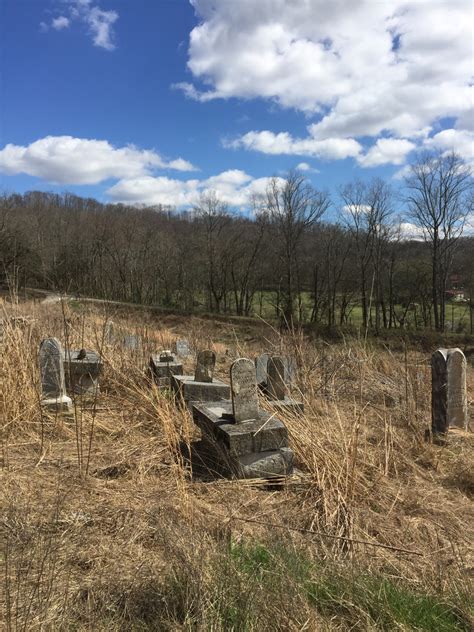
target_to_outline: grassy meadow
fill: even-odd
[[[474,628],[474,604],[472,598],[474,514],[473,436],[469,432],[453,431],[446,446],[437,446],[424,439],[430,424],[430,354],[415,347],[397,353],[372,341],[349,340],[333,344],[296,334],[284,336],[262,321],[232,322],[112,308],[83,303],[5,302],[0,307],[5,323],[0,357],[2,465],[0,537],[1,541],[0,616],[8,632],[37,630],[110,631],[280,631],[379,630],[468,631]],[[239,356],[252,357],[263,351],[293,355],[299,368],[292,392],[305,400],[305,415],[285,417],[296,462],[296,474],[283,482],[221,479],[193,456],[199,433],[188,412],[177,408],[169,393],[150,384],[144,371],[150,353],[171,347],[176,337],[186,337],[195,349],[212,348],[217,354],[217,375],[227,382],[230,363]],[[59,416],[41,410],[37,351],[42,338],[55,335],[66,347],[95,349],[104,361],[100,395],[93,402],[76,395],[72,414]],[[105,341],[106,323],[111,319],[123,334],[139,333],[143,344],[135,351]],[[468,365],[468,396],[474,397],[474,368]],[[193,372],[194,358],[185,361],[185,372]],[[17,314],[26,318],[22,325],[9,319]]]

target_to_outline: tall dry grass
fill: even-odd
[[[472,570],[472,436],[456,432],[444,448],[424,441],[429,421],[429,368],[427,356],[412,349],[397,355],[365,341],[349,340],[339,344],[311,343],[300,334],[283,337],[270,327],[253,329],[200,320],[131,315],[72,304],[4,304],[4,335],[0,357],[2,457],[2,517],[0,528],[4,540],[2,616],[8,630],[50,630],[208,629],[217,630],[432,629],[427,627],[410,628],[393,604],[392,586],[403,586],[404,595],[434,595],[461,626],[445,629],[468,629],[470,614],[467,601]],[[304,416],[284,415],[297,464],[297,476],[277,486],[258,481],[231,481],[203,473],[192,458],[199,435],[188,412],[176,407],[169,393],[151,385],[145,370],[149,354],[170,346],[178,335],[187,337],[197,349],[212,346],[218,354],[217,374],[227,381],[230,362],[239,355],[251,357],[264,350],[295,356],[297,367],[292,396],[305,400]],[[54,416],[41,410],[37,354],[40,339],[53,334],[70,347],[97,349],[104,363],[100,395],[92,400],[75,396],[72,415]],[[141,336],[139,349],[126,349],[120,339],[128,333]],[[385,619],[370,608],[384,593]],[[111,319],[118,333],[113,343],[104,334]],[[27,316],[30,322],[13,321],[11,315]],[[353,588],[363,585],[367,600]],[[184,368],[191,373],[194,362],[191,357]],[[473,372],[469,369],[469,389],[472,394]]]

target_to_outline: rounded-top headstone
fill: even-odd
[[[466,429],[468,428],[468,411],[467,388],[467,363],[466,358],[461,349],[457,348],[449,349],[447,360],[447,413],[448,425]]]
[[[59,398],[65,395],[65,383],[64,368],[63,351],[60,341],[53,337],[42,340],[40,345],[39,354],[39,361],[41,377],[43,398]]]

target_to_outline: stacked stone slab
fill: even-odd
[[[56,338],[47,338],[41,342],[39,350],[39,363],[41,379],[42,393],[41,405],[46,409],[55,412],[66,412],[72,408],[72,400],[66,395],[64,365],[64,356],[61,344]]]
[[[432,375],[432,431],[433,435],[447,434],[450,427],[457,427],[467,430],[469,425],[468,414],[467,389],[467,363],[463,352],[458,348],[440,349],[433,353],[431,361]]]
[[[192,408],[194,421],[198,425],[207,441],[212,445],[228,473],[237,478],[271,478],[285,476],[293,472],[293,452],[288,446],[288,434],[285,425],[272,414],[259,409],[257,385],[254,362],[241,357],[233,363],[230,370],[231,386],[231,401],[218,401],[194,404]]]
[[[286,358],[279,356],[273,356],[268,360],[267,371],[267,395],[269,399],[269,404],[273,409],[284,412],[297,413],[304,413],[304,404],[301,402],[289,397],[289,393],[288,382],[289,382],[288,369],[289,364]]]
[[[155,354],[150,357],[149,366],[150,373],[153,380],[160,388],[171,388],[171,375],[183,375],[183,364],[177,361],[170,350],[164,350],[158,355]]]
[[[226,384],[218,379],[214,378],[214,372],[216,360],[216,356],[214,352],[209,350],[203,350],[198,353],[195,371],[194,375],[171,375],[171,385],[177,401],[183,401],[191,410],[192,402],[199,402],[214,401],[222,399],[228,399],[230,395],[230,387]]]
[[[64,365],[66,388],[67,392],[90,397],[95,397],[100,392],[99,379],[102,369],[102,361],[99,354],[94,351],[82,349],[78,350],[64,350]]]

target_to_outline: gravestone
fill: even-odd
[[[183,358],[187,358],[191,355],[191,351],[189,343],[187,339],[178,339],[175,344],[176,353],[179,357]]]
[[[95,396],[100,392],[99,383],[99,377],[102,370],[102,362],[99,354],[93,351],[83,349],[79,350],[64,350],[64,368],[65,372],[66,388],[68,392],[72,392],[80,395]]]
[[[304,404],[300,401],[293,399],[288,396],[288,375],[287,375],[289,364],[288,359],[282,356],[274,356],[269,359],[268,364],[267,395],[270,400],[269,405],[273,408],[282,412],[285,411],[291,413],[300,413],[304,412]]]
[[[66,394],[63,352],[60,341],[55,338],[48,338],[41,341],[39,352],[39,361],[42,390],[42,397],[41,404],[47,409],[58,412],[71,410],[72,406],[72,401]]]
[[[447,434],[449,427],[456,426],[464,429],[468,428],[467,390],[466,383],[466,359],[461,349],[456,348],[452,349],[440,349],[434,352],[431,359],[432,377],[432,432],[434,434]]]
[[[287,394],[287,387],[285,378],[286,376],[286,368],[283,356],[274,356],[269,359],[267,372],[268,374],[268,380],[267,388],[269,397],[274,400],[284,400]]]
[[[270,358],[270,354],[266,353],[262,353],[257,357],[255,359],[255,365],[257,384],[261,390],[265,391],[267,387],[267,376],[268,362]]]
[[[141,345],[141,336],[140,336],[136,334],[128,334],[124,336],[122,341],[125,348],[129,350],[135,351],[139,349]]]
[[[234,419],[236,423],[258,418],[259,410],[258,396],[254,363],[250,360],[245,358],[241,358],[233,362],[230,371],[231,387],[233,411]]]
[[[197,360],[194,379],[197,382],[204,382],[211,383],[213,380],[213,375],[215,367],[216,361],[216,354],[212,351],[208,350],[204,350],[199,352],[197,356]]]
[[[176,360],[175,359],[171,351],[172,350],[163,350],[159,355],[159,361],[162,362],[173,362]]]
[[[233,363],[230,370],[231,384],[231,400],[195,403],[192,407],[194,421],[202,431],[203,439],[214,450],[215,462],[220,461],[225,472],[237,478],[274,478],[291,474],[293,467],[293,452],[288,446],[288,434],[285,426],[275,415],[259,409],[255,368],[254,363],[250,360],[241,357]]]
[[[105,326],[104,333],[104,338],[106,343],[109,344],[113,344],[116,340],[117,336],[116,335],[116,330],[115,323],[112,321],[107,321]]]
[[[176,400],[184,402],[191,409],[193,401],[212,401],[229,398],[230,391],[229,386],[220,380],[213,377],[213,373],[216,359],[214,352],[207,350],[198,353],[197,362],[194,375],[171,375],[171,386],[174,391]]]

